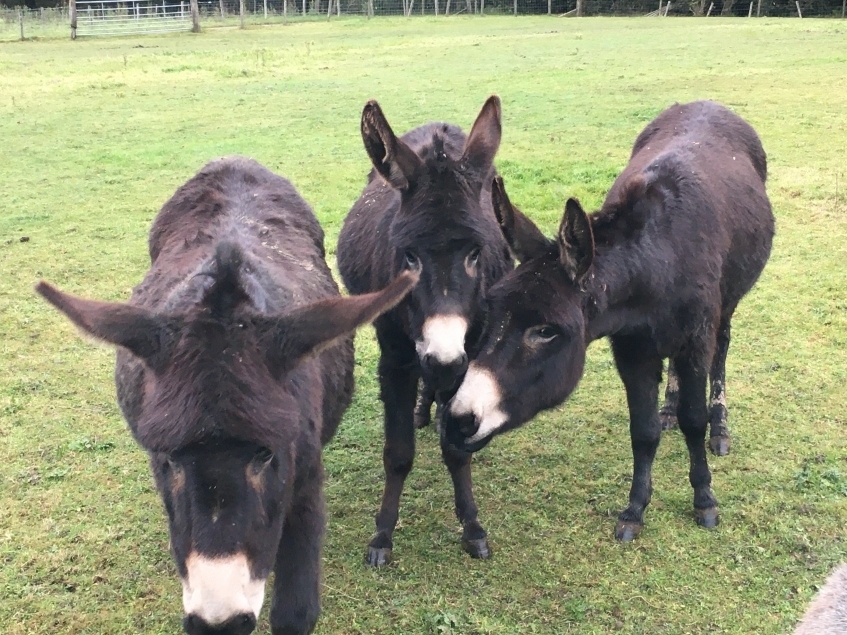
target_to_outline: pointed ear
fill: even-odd
[[[395,188],[401,190],[406,190],[413,184],[414,174],[422,163],[421,159],[400,139],[396,137],[386,119],[378,103],[373,100],[367,103],[363,110],[361,122],[361,132],[366,150],[376,170]]]
[[[559,230],[558,240],[560,248],[560,261],[571,280],[576,284],[580,283],[588,271],[593,261],[594,255],[594,242],[590,219],[576,199],[570,198],[567,202]]]
[[[45,282],[39,282],[34,289],[50,303],[69,318],[73,323],[87,334],[107,343],[124,348],[148,363],[154,371],[158,368],[160,361],[165,358],[170,347],[176,327],[173,321],[142,308],[122,303],[112,303],[89,300],[66,294]]]
[[[503,179],[499,175],[494,178],[492,185],[492,205],[503,235],[512,252],[518,261],[523,262],[540,256],[550,250],[551,243],[541,232],[533,222],[515,207],[511,203],[505,190]]]
[[[487,173],[493,165],[494,159],[500,145],[502,133],[501,119],[502,119],[500,98],[496,95],[492,95],[484,104],[468,136],[463,150],[462,163],[472,167],[483,173]]]
[[[266,318],[260,326],[264,332],[263,337],[266,341],[267,359],[269,367],[275,376],[280,376],[292,368],[304,358],[318,353],[358,327],[372,321],[380,315],[397,305],[418,282],[418,273],[406,270],[387,287],[379,292],[355,296],[329,298],[300,308],[277,318]]]

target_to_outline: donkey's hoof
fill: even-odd
[[[487,559],[491,557],[491,551],[488,543],[487,538],[478,538],[480,539],[462,540],[462,549],[466,552],[473,558],[478,559]]]
[[[695,517],[697,524],[705,528],[710,529],[715,528],[719,523],[719,512],[717,506],[704,509],[695,509]]]
[[[678,428],[678,419],[675,413],[668,413],[660,412],[660,418],[662,430],[672,430]]]
[[[415,412],[413,420],[415,429],[421,429],[429,426],[431,422],[430,413],[428,412],[423,413]]]
[[[631,542],[640,534],[643,528],[643,524],[629,521],[618,521],[615,531],[615,537],[617,541],[624,542]]]
[[[730,437],[727,435],[723,435],[719,436],[714,436],[710,438],[709,445],[712,453],[717,456],[727,456],[730,452]]]
[[[366,564],[373,567],[382,567],[390,564],[392,557],[392,548],[388,548],[384,547],[380,548],[369,546],[365,560]]]

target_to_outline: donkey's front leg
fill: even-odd
[[[661,425],[657,411],[658,387],[662,370],[662,359],[656,354],[654,344],[646,338],[629,338],[617,337],[613,339],[613,351],[617,367],[626,389],[630,420],[630,432],[634,464],[632,484],[627,508],[620,514],[615,533],[616,540],[627,542],[636,538],[643,528],[643,514],[652,496],[652,467],[661,436]]]
[[[694,492],[694,510],[697,523],[707,528],[714,528],[719,522],[718,504],[711,490],[711,473],[708,465],[705,444],[705,439],[708,416],[705,393],[707,378],[704,369],[706,364],[699,360],[681,357],[676,360],[680,386],[680,397],[678,411],[680,429],[685,437],[690,459],[689,479]]]
[[[425,381],[421,380],[421,385],[420,392],[414,414],[414,425],[415,429],[420,429],[428,426],[431,421],[431,408],[435,398],[435,392],[434,388],[430,387]]]
[[[678,404],[678,380],[676,371],[674,365],[673,358],[668,361],[667,377],[667,381],[665,393],[665,401],[660,411],[659,415],[663,430],[671,430],[677,428],[678,424],[677,412]]]
[[[477,519],[478,511],[473,495],[471,473],[471,454],[463,452],[452,447],[446,440],[446,436],[442,435],[441,442],[442,458],[450,473],[454,485],[455,513],[463,526],[462,547],[471,557],[483,559],[489,558],[491,554],[486,532]]]
[[[385,484],[381,506],[376,518],[376,532],[369,544],[366,556],[366,563],[372,566],[383,566],[390,563],[393,547],[393,532],[398,520],[400,499],[406,478],[412,468],[415,449],[413,414],[417,394],[418,378],[417,359],[410,356],[399,364],[394,356],[390,357],[383,353],[379,365],[379,376],[385,416],[384,426],[385,436],[383,459],[385,474]]]
[[[276,561],[272,608],[270,614],[270,621],[273,635],[307,635],[313,631],[320,612],[320,578],[322,541],[325,525],[324,502],[322,487],[323,476],[322,467],[319,462],[315,474],[301,487],[286,519]]]

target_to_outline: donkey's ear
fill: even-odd
[[[36,285],[35,290],[50,303],[69,318],[78,327],[86,333],[101,341],[124,348],[148,363],[154,371],[158,369],[159,364],[166,355],[172,341],[176,327],[173,321],[142,308],[122,303],[112,303],[89,300],[67,294],[42,281]]]
[[[551,243],[530,219],[511,204],[505,189],[502,177],[498,175],[493,180],[491,193],[493,209],[505,239],[516,259],[522,262],[538,257],[550,250]]]
[[[395,188],[401,190],[407,190],[413,182],[414,174],[423,162],[409,146],[395,136],[378,103],[373,100],[367,103],[363,110],[361,122],[361,133],[366,150],[376,170]]]
[[[558,240],[560,248],[560,261],[571,280],[578,284],[582,281],[591,266],[594,258],[594,240],[590,220],[577,199],[571,198],[567,202],[559,230]]]
[[[397,305],[418,282],[418,273],[406,270],[387,287],[381,291],[363,295],[331,298],[313,303],[276,318],[267,318],[260,324],[265,342],[266,358],[271,372],[278,377],[292,368],[304,358],[318,353],[358,327],[372,321],[380,315]]]
[[[475,121],[463,149],[462,163],[470,166],[484,173],[488,172],[492,165],[500,144],[502,133],[501,119],[502,119],[500,98],[495,94],[487,99]]]

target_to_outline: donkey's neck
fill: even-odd
[[[631,244],[598,249],[593,266],[584,285],[585,289],[584,313],[586,320],[586,343],[626,330],[636,330],[647,324],[647,314],[644,308],[645,293],[651,282],[644,269],[645,260],[638,257],[638,245]]]

